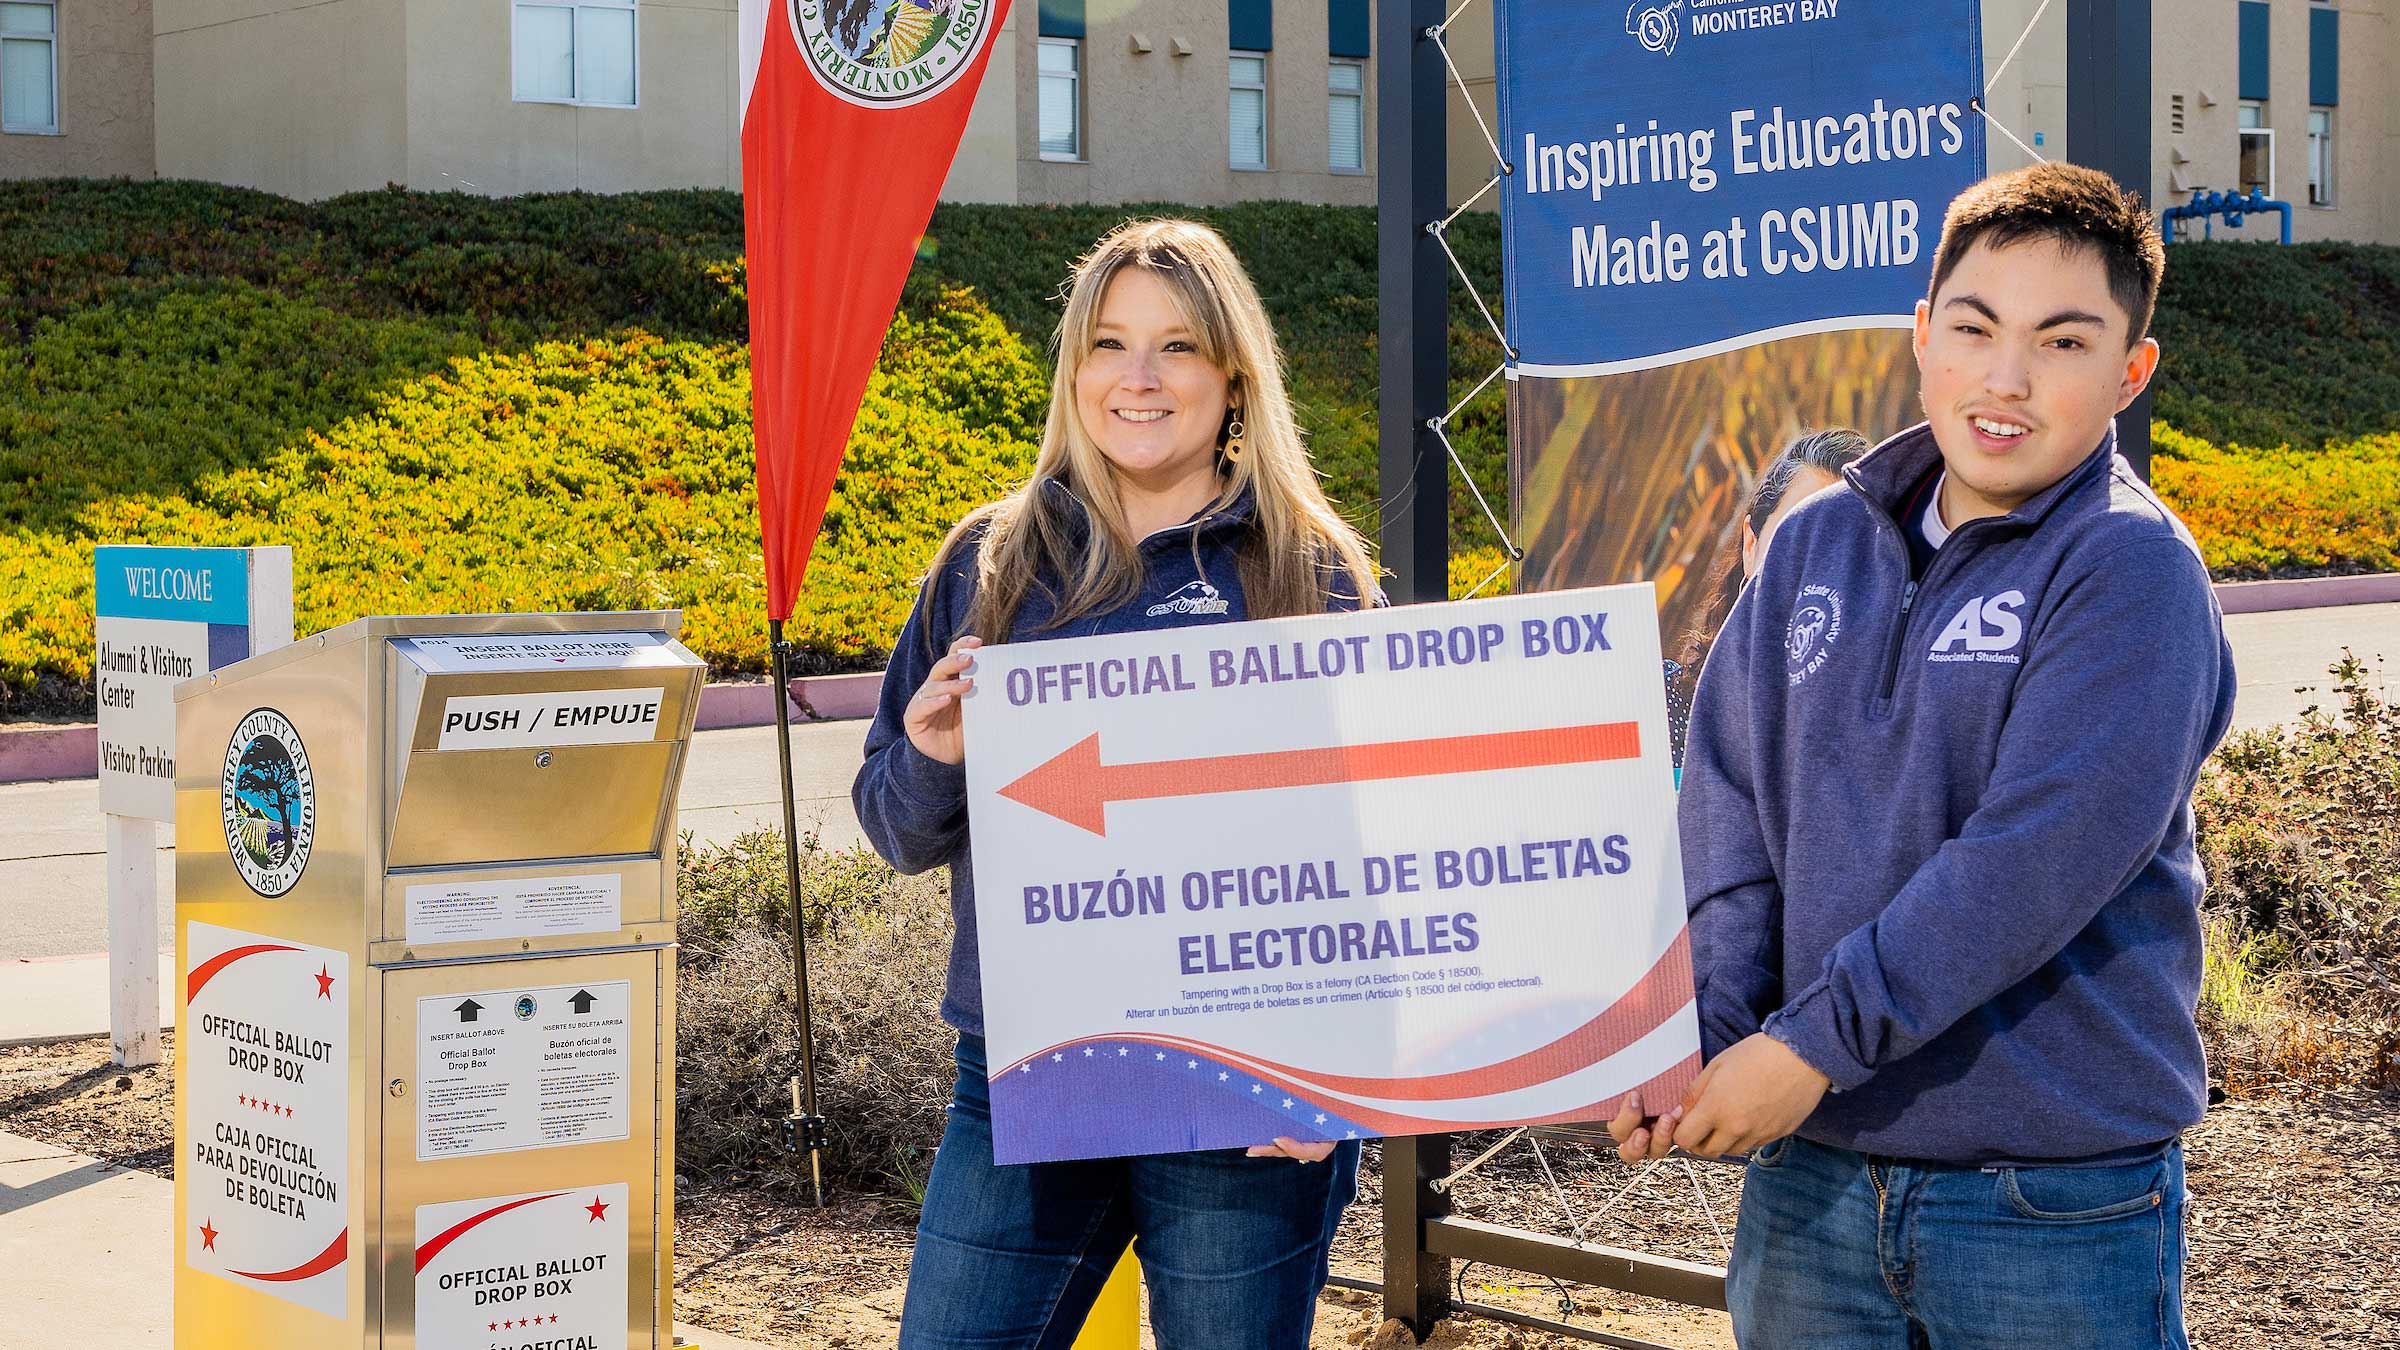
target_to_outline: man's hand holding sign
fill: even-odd
[[[1009,1162],[1235,1147],[1314,1160],[1345,1138],[1608,1116],[1628,1089],[1670,1099],[1692,1080],[1697,1060],[1652,596],[1644,586],[978,648],[963,639],[930,673],[908,713],[910,738],[928,757],[950,763],[949,725],[962,712],[997,1160]]]

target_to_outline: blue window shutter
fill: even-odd
[[[1267,51],[1272,49],[1272,0],[1231,0],[1229,7],[1229,46],[1234,50]]]
[[[1334,57],[1365,59],[1371,56],[1369,0],[1328,0],[1329,36],[1328,55]]]
[[[2270,6],[2262,0],[2242,0],[2239,15],[2239,44],[2238,97],[2245,100],[2265,100],[2269,98],[2269,36]]]
[[[1081,38],[1085,36],[1085,0],[1038,0],[1038,37]]]
[[[2319,106],[2334,106],[2338,104],[2339,84],[2339,10],[2317,6],[2310,11],[2310,103]]]

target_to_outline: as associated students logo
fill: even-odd
[[[2023,636],[2023,622],[2016,612],[2027,603],[2023,591],[2012,589],[1989,597],[1975,596],[1964,603],[1934,641],[1927,658],[1929,662],[1975,662],[2017,665],[2022,662],[2017,650]]]
[[[307,865],[313,836],[316,797],[308,753],[292,724],[277,710],[262,707],[242,718],[228,744],[221,780],[223,829],[232,861],[245,883],[258,894],[272,898],[290,892]]]
[[[1828,586],[1812,584],[1803,587],[1787,627],[1786,648],[1788,681],[1793,686],[1800,685],[1828,661],[1841,634],[1843,625],[1843,603],[1839,592]]]
[[[1666,0],[1665,4],[1653,0],[1633,0],[1626,14],[1625,32],[1637,38],[1645,50],[1662,55],[1673,55],[1680,36],[1681,16],[1684,0]]]
[[[904,107],[934,96],[965,70],[988,35],[996,0],[786,0],[795,37],[813,74],[826,89],[851,103],[874,107]]]

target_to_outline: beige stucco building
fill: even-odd
[[[740,185],[737,0],[0,0],[0,176],[173,176],[228,182],[310,199],[393,184],[494,194]],[[1365,204],[1374,201],[1372,0],[1015,0],[944,190],[947,199],[1011,203],[1167,201],[1206,204],[1265,198]],[[2174,206],[2202,190],[2258,187],[2294,205],[2294,237],[2400,241],[2400,0],[2153,0],[2153,202]],[[1994,119],[2045,156],[2066,156],[2066,2],[1984,0],[1986,68],[2024,41],[1989,90]],[[1493,116],[1492,4],[1469,6],[1449,34],[1467,92],[1451,91],[1450,159],[1455,200],[1481,186],[1493,165],[1466,102]],[[1994,169],[2026,162],[2007,134],[1988,137]],[[2245,238],[2271,230],[2273,217],[2254,217]]]
[[[150,0],[20,0],[0,6],[0,155],[0,177],[150,177],[156,172],[153,78],[152,11]]]

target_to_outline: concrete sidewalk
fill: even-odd
[[[163,1178],[111,1166],[70,1151],[0,1132],[0,1314],[0,1350],[50,1350],[69,1345],[124,1350],[170,1350],[173,1341],[172,1184]],[[762,1344],[677,1323],[676,1336],[701,1350],[773,1350]]]

